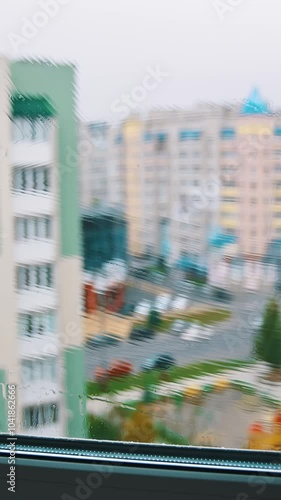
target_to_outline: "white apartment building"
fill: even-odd
[[[80,315],[81,259],[79,253],[79,210],[77,183],[77,163],[70,162],[68,145],[75,149],[76,133],[76,121],[72,88],[74,69],[70,66],[61,66],[27,61],[11,62],[5,59],[0,59],[0,115],[1,133],[0,138],[1,154],[0,177],[0,234],[1,238],[0,259],[0,381],[2,388],[2,397],[0,401],[0,432],[8,432],[8,422],[7,383],[16,386],[16,432],[24,434],[79,437],[84,436],[84,367]]]

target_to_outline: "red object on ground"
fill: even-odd
[[[279,411],[276,415],[274,419],[274,423],[277,425],[281,426],[281,411]]]
[[[108,371],[107,372],[108,377],[111,378],[115,378],[124,376],[128,375],[133,372],[132,371],[133,367],[131,363],[124,361],[116,361],[111,364],[111,365]]]
[[[84,286],[85,306],[85,310],[87,314],[89,314],[93,313],[96,309],[96,305],[97,300],[96,298],[96,294],[94,291],[93,283],[92,285],[91,283],[86,283]]]
[[[100,367],[98,367],[95,371],[95,378],[99,383],[99,381],[103,381],[106,377],[107,376],[107,372],[104,368]]]
[[[262,424],[257,422],[258,423],[255,423],[251,425],[250,425],[249,429],[249,433],[262,433],[264,431],[263,426]]]

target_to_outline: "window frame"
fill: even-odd
[[[164,500],[173,498],[199,500],[211,497],[222,499],[233,498],[237,500],[272,499],[279,500],[281,484],[281,468],[280,453],[274,452],[209,448],[201,448],[133,443],[107,442],[92,440],[15,436],[16,448],[16,491],[23,498],[39,498],[44,490],[45,498],[59,498],[63,500],[92,499],[97,498],[112,499],[113,494],[120,493],[119,497],[124,499],[139,498],[160,498]],[[7,466],[9,457],[8,434],[1,434],[0,439],[0,491],[7,491]]]

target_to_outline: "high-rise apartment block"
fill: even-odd
[[[131,116],[117,127],[105,123],[83,124],[88,146],[80,158],[82,202],[86,206],[100,202],[123,205],[128,221],[128,251],[132,256],[148,252],[165,256],[170,263],[177,263],[183,255],[191,261],[208,264],[210,242],[217,238],[236,242],[236,254],[243,259],[262,260],[272,243],[281,238],[281,114],[272,111],[255,88],[244,102],[232,105],[215,105],[201,104],[189,110],[162,110],[150,112],[146,117]]]
[[[80,323],[81,273],[77,144],[78,135],[75,111],[74,68],[70,65],[54,65],[49,63],[25,61],[10,61],[3,58],[0,62],[0,116],[1,132],[0,137],[1,153],[0,176],[0,235],[1,239],[0,256],[0,332],[1,340],[0,363],[0,380],[2,389],[0,401],[0,428],[2,432],[7,431],[8,419],[7,384],[14,384],[16,388],[16,432],[28,434],[83,436],[85,431],[84,364]]]

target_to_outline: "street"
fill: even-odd
[[[87,379],[92,379],[94,370],[99,366],[107,367],[110,362],[117,359],[128,361],[133,364],[134,371],[138,372],[146,359],[161,354],[169,354],[174,357],[177,365],[184,365],[205,360],[246,359],[251,356],[255,331],[253,321],[262,314],[264,305],[266,301],[266,295],[244,294],[238,294],[230,305],[232,312],[231,318],[214,326],[212,337],[196,341],[183,340],[177,336],[169,333],[157,333],[154,339],[143,341],[121,341],[118,345],[101,347],[97,349],[86,348],[86,373]]]

